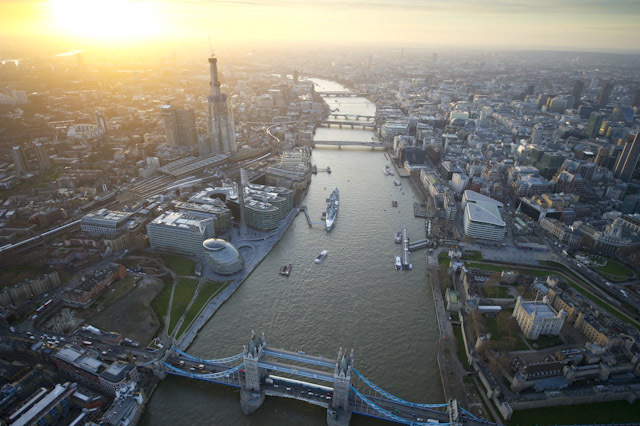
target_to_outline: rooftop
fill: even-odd
[[[486,204],[482,203],[482,205],[478,204],[469,203],[465,206],[466,214],[468,215],[469,219],[475,222],[481,222],[503,227],[507,224],[503,221],[497,208],[498,207],[494,205]]]
[[[522,301],[521,304],[522,308],[526,311],[529,316],[535,314],[536,317],[549,318],[556,318],[557,314],[548,304],[543,302],[529,301]]]
[[[120,362],[115,362],[108,367],[100,376],[102,378],[114,383],[120,382],[124,378],[125,378],[130,371],[134,368],[131,364]]]
[[[153,220],[150,225],[173,227],[189,230],[199,230],[201,233],[206,223],[212,220],[211,216],[202,214],[181,212],[165,212]]]

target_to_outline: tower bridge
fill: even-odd
[[[327,408],[327,425],[332,426],[347,426],[353,413],[377,418],[405,425],[429,425],[436,421],[444,425],[492,425],[492,423],[477,417],[457,404],[457,400],[451,400],[446,403],[413,403],[395,396],[376,385],[354,368],[354,354],[340,349],[336,360],[268,347],[264,335],[260,337],[253,334],[241,353],[228,357],[216,359],[203,359],[189,354],[174,347],[166,351],[162,359],[146,363],[160,378],[170,374],[240,388],[240,404],[244,414],[250,414],[259,409],[267,396],[290,398]]]

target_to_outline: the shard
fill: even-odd
[[[236,148],[233,119],[230,109],[227,104],[227,94],[221,93],[217,67],[217,58],[213,55],[208,59],[210,66],[211,91],[208,97],[209,107],[209,137],[211,149],[211,153],[236,153]]]

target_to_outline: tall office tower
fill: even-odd
[[[586,133],[587,138],[594,138],[598,136],[602,123],[604,117],[601,113],[597,112],[592,112],[589,117],[589,121],[585,130],[585,135]]]
[[[161,112],[164,122],[166,140],[169,145],[176,146],[193,146],[197,145],[197,133],[195,123],[195,118],[194,111],[190,109],[185,109],[175,108],[170,105],[162,105]]]
[[[569,107],[574,108],[579,107],[581,95],[584,88],[584,83],[582,80],[578,80],[574,82],[572,93],[573,101],[571,106]]]
[[[107,127],[106,120],[104,115],[104,111],[101,109],[96,112],[96,122],[97,126],[101,128],[103,132],[107,132]]]
[[[545,93],[540,93],[538,97],[537,104],[537,108],[540,109],[547,104],[547,100],[549,99],[549,95]]]
[[[40,169],[44,170],[48,170],[50,167],[50,162],[46,147],[37,141],[34,145]]]
[[[632,102],[632,106],[640,107],[640,89],[636,89],[634,93],[634,96]]]
[[[531,138],[531,142],[536,145],[538,145],[542,143],[543,137],[543,133],[544,127],[540,124],[536,124],[533,129],[532,131]]]
[[[208,60],[210,65],[211,88],[211,92],[208,97],[209,107],[209,135],[211,146],[211,152],[214,153],[236,152],[236,146],[233,120],[230,109],[227,105],[227,98],[226,94],[221,93],[217,67],[217,58],[212,55]]]
[[[625,182],[629,182],[640,158],[640,132],[634,135],[630,134],[627,136],[624,147],[617,160],[613,172],[615,178],[619,178]]]
[[[526,95],[533,95],[535,87],[533,84],[529,84],[527,87],[526,91]]]
[[[599,106],[606,106],[608,102],[613,89],[613,84],[609,82],[605,82],[600,91],[597,102]]]
[[[15,170],[20,174],[26,174],[28,171],[26,158],[22,149],[20,146],[14,146],[11,152],[11,155],[15,166]]]

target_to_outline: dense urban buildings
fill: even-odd
[[[637,266],[640,259],[640,220],[638,58],[624,55],[554,52],[438,52],[420,49],[318,53],[275,54],[257,51],[208,57],[209,73],[203,58],[170,53],[152,64],[134,60],[118,65],[58,56],[46,64],[30,59],[0,66],[0,75],[7,84],[0,97],[0,259],[4,286],[0,288],[1,356],[9,359],[15,349],[35,364],[24,369],[25,396],[3,388],[2,398],[39,408],[54,400],[67,421],[87,406],[88,421],[119,425],[140,418],[148,390],[170,373],[212,382],[213,368],[163,352],[163,348],[186,349],[218,308],[231,297],[245,296],[236,289],[261,264],[260,284],[247,289],[247,321],[255,314],[291,321],[290,295],[304,298],[305,311],[294,319],[307,337],[306,320],[344,332],[344,325],[324,316],[327,304],[316,290],[331,294],[334,305],[357,313],[353,334],[368,335],[370,321],[360,321],[363,303],[376,310],[373,319],[391,315],[379,304],[392,281],[408,284],[390,296],[402,301],[412,325],[427,321],[438,326],[412,343],[428,342],[420,359],[439,356],[443,389],[434,398],[455,399],[476,416],[502,424],[527,411],[576,403],[592,404],[638,398],[640,293]],[[305,396],[345,412],[350,410],[349,355],[338,359],[340,398],[325,393]],[[414,270],[396,271],[386,251],[395,248],[391,237],[406,227],[412,239],[398,242],[411,252]],[[340,222],[328,235],[321,225],[329,191],[341,186]],[[256,386],[288,391],[256,364]],[[402,299],[416,287],[424,294],[422,284],[432,286],[429,298]],[[57,376],[43,388],[25,385],[33,377],[50,377]],[[224,380],[246,379],[247,368],[238,368]],[[0,373],[17,377],[19,366],[0,365]],[[343,296],[365,280],[369,291]],[[325,262],[312,262],[322,249],[332,252]],[[220,341],[241,330],[215,330]],[[160,399],[161,410],[178,410],[173,402]],[[322,95],[322,82],[340,87]],[[252,338],[254,356],[264,341]],[[388,371],[409,369],[399,360]],[[67,382],[77,390],[61,397]],[[380,358],[394,355],[382,344]],[[348,250],[338,245],[341,237],[349,241]],[[363,238],[368,247],[354,251]],[[341,278],[350,283],[334,289]],[[355,352],[366,360],[366,349]]]

